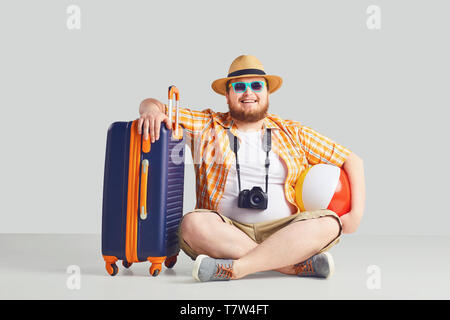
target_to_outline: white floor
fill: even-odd
[[[191,275],[192,261],[182,252],[174,269],[164,269],[158,277],[151,277],[148,272],[149,263],[134,264],[129,270],[125,269],[119,264],[119,274],[113,278],[106,273],[101,255],[101,235],[0,234],[0,299],[221,299],[225,300],[232,299],[371,299],[450,299],[450,237],[388,237],[348,235],[343,237],[340,244],[331,249],[336,265],[336,271],[331,279],[325,280],[287,276],[274,272],[258,273],[236,281],[200,283],[194,281]],[[78,277],[77,268],[80,272]]]

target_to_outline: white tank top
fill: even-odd
[[[297,211],[295,207],[287,201],[284,191],[284,186],[287,175],[287,168],[283,160],[272,149],[269,154],[270,161],[268,185],[268,205],[266,210],[238,208],[238,201],[239,189],[235,161],[231,167],[227,177],[224,193],[219,203],[218,208],[219,213],[241,223],[258,223],[283,218],[288,216]],[[241,139],[239,145],[238,156],[240,167],[241,190],[247,189],[251,190],[255,186],[260,186],[265,193],[265,165],[266,153],[262,147],[262,140],[261,131],[255,131],[243,132],[238,130],[238,134]]]

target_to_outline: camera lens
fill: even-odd
[[[257,189],[253,189],[250,194],[249,199],[249,203],[251,208],[260,208],[264,199],[264,198],[261,191]]]
[[[256,196],[255,195],[252,199],[252,202],[257,203],[255,204],[259,204],[261,201],[261,199],[259,195]]]

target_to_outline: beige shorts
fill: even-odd
[[[186,213],[183,217],[194,212],[215,212],[225,223],[233,225],[242,231],[254,241],[258,244],[262,242],[275,232],[292,223],[305,220],[318,218],[328,216],[332,216],[339,222],[340,230],[338,236],[318,252],[323,252],[328,250],[333,246],[338,243],[342,232],[342,224],[337,214],[330,210],[323,210],[307,211],[292,215],[285,218],[253,224],[240,223],[220,214],[215,211],[204,209],[195,209],[194,211]],[[198,255],[183,239],[181,231],[181,220],[178,232],[180,248],[190,257],[194,260]]]

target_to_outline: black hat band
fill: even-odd
[[[263,71],[259,69],[241,69],[243,70],[238,70],[227,75],[229,76],[226,77],[231,77],[245,75],[250,74],[255,75],[265,75],[267,74]]]

